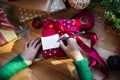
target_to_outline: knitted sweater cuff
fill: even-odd
[[[25,60],[24,60],[20,54],[19,54],[11,60],[10,61],[0,68],[0,80],[8,80],[14,75],[18,72],[22,70],[23,70],[23,69],[28,67],[28,65]]]
[[[92,74],[88,65],[88,61],[87,58],[85,58],[79,61],[75,61],[73,62],[76,68],[78,75],[79,79],[82,80],[94,80]]]

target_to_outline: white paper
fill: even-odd
[[[66,9],[64,2],[61,0],[53,0],[49,10],[49,13],[57,11],[64,9]]]
[[[59,37],[59,36],[60,35],[56,34],[48,37],[41,37],[42,45],[43,50],[51,49],[56,48],[60,47],[59,46],[59,41],[58,43]]]

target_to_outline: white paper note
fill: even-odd
[[[58,43],[59,35],[57,34],[54,35],[46,37],[41,37],[42,45],[43,50],[51,49],[56,48],[60,47],[59,46],[59,41]]]

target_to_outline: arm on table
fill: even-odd
[[[60,46],[68,56],[74,60],[74,62],[73,62],[76,68],[79,78],[79,80],[94,80],[91,72],[88,65],[88,61],[87,58],[83,58],[82,54],[81,54],[79,46],[77,44],[76,40],[72,38],[70,38],[65,41],[67,41],[67,45],[64,44],[63,41],[60,41]],[[68,35],[66,34],[62,37],[68,37]]]
[[[0,68],[0,80],[8,80],[14,75],[18,72],[28,67],[28,65],[25,60],[24,60],[20,54],[19,54],[11,60],[3,66]]]
[[[24,50],[22,55],[20,54],[19,54],[7,63],[3,66],[1,67],[0,68],[0,80],[8,80],[17,73],[22,70],[26,68],[30,65],[32,64],[32,63],[35,59],[35,57],[41,45],[40,38],[38,38],[36,39],[31,41],[26,44],[25,49],[26,50]]]

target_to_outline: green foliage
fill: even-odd
[[[120,29],[120,0],[103,0],[101,3],[104,5],[105,9],[105,17],[109,19],[109,20],[113,22],[117,29]]]
[[[93,7],[100,6],[101,2],[98,0],[91,0],[91,2],[89,6],[88,5],[88,9],[95,8]]]
[[[120,29],[120,19],[111,11],[107,11],[106,9],[105,14],[105,15],[109,21],[112,21],[115,25],[117,29]]]
[[[92,0],[90,5],[89,8],[93,8],[100,5],[103,5],[105,9],[105,17],[108,19],[106,20],[112,21],[114,25],[115,25],[117,29],[120,29],[120,0]]]

